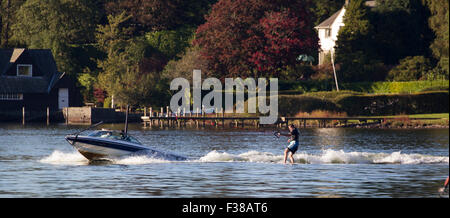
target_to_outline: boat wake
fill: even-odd
[[[42,158],[39,162],[48,164],[61,165],[81,165],[98,164],[102,162],[105,163],[117,164],[128,165],[135,165],[157,163],[169,163],[176,160],[176,158],[168,159],[163,158],[170,158],[170,156],[166,157],[164,156],[160,156],[156,157],[154,154],[139,153],[135,155],[125,156],[122,158],[111,159],[107,159],[104,161],[96,161],[92,162],[87,159],[78,152],[77,151],[71,152],[64,152],[56,150],[53,153],[46,157]]]
[[[328,149],[316,154],[308,154],[304,152],[297,153],[293,156],[296,163],[305,164],[449,164],[449,157],[435,156],[419,154],[402,154],[401,152],[385,153],[355,152],[346,152],[342,150],[336,150]],[[272,163],[283,163],[284,156],[281,153],[276,155],[269,152],[265,152],[251,151],[237,155],[222,152],[213,151],[202,157],[198,161],[207,162],[249,162]]]
[[[310,154],[303,152],[296,153],[294,157],[296,164],[449,164],[449,157],[441,156],[436,156],[420,154],[405,154],[400,152],[384,153],[358,152],[347,152],[340,150],[327,149],[315,154]],[[225,152],[219,152],[214,150],[199,159],[183,160],[181,162],[198,162],[202,163],[213,162],[243,162],[266,163],[283,163],[283,154],[274,154],[269,152],[251,151],[239,154],[232,154]],[[135,165],[158,163],[170,163],[179,162],[181,161],[172,156],[156,156],[150,153],[141,153],[121,158],[108,160],[112,164]],[[43,163],[59,165],[87,165],[92,163],[76,151],[67,153],[57,150],[48,156],[41,159],[40,162]]]

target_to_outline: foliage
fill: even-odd
[[[379,60],[377,60],[374,54],[372,40],[370,36],[373,30],[373,26],[370,22],[367,8],[364,4],[364,0],[352,0],[346,8],[346,12],[344,16],[344,24],[346,25],[339,30],[338,39],[336,43],[336,54],[335,52],[336,62],[340,65],[340,69],[338,72],[338,80],[344,82],[367,81],[372,81],[379,78],[378,74],[381,68]]]
[[[170,81],[174,79],[179,77],[187,79],[190,81],[192,81],[193,70],[202,70],[202,77],[210,75],[209,74],[207,61],[200,55],[200,48],[193,46],[195,47],[189,47],[181,56],[179,60],[173,60],[169,61],[162,72],[162,76]]]
[[[397,82],[368,82],[346,83],[339,83],[341,91],[337,93],[345,93],[348,91],[352,91],[362,93],[387,94],[410,93],[415,93],[425,91],[449,90],[449,80],[423,80],[421,81]],[[285,91],[307,93],[309,95],[314,95],[322,93],[324,91],[332,91],[334,87],[334,82],[332,78],[328,80],[319,80],[297,81],[285,81],[281,80],[279,81],[280,91]]]
[[[349,83],[345,83],[341,84],[341,87],[346,90],[351,90],[364,93],[385,94],[412,93],[415,93],[424,91],[441,90],[448,90],[449,86],[449,80],[434,81],[430,81],[424,80],[422,81],[396,82],[371,82]]]
[[[25,0],[0,0],[0,48],[5,48],[14,47],[17,43],[11,40],[12,33],[11,28],[14,23],[16,20],[16,11],[20,8],[22,4],[24,4]]]
[[[293,116],[302,113],[311,113],[315,111],[329,111],[337,113],[345,113],[349,116],[380,116],[404,114],[417,114],[440,113],[448,113],[449,109],[449,95],[448,91],[444,92],[427,92],[412,94],[402,94],[386,95],[382,94],[372,95],[368,95],[352,92],[323,92],[312,95],[279,95],[279,112],[280,116]]]
[[[312,97],[300,95],[280,95],[278,100],[279,104],[279,116],[293,116],[301,112],[305,112],[310,113],[317,110],[330,111],[334,111],[338,112],[342,111],[336,104],[331,101],[323,99]]]
[[[287,66],[285,70],[282,70],[279,74],[278,79],[281,80],[287,80],[295,81],[302,80],[304,81],[310,79],[311,77],[315,72],[313,68],[313,66],[306,64],[300,64],[300,63],[293,66]]]
[[[207,13],[211,5],[217,1],[215,0],[151,0],[147,1],[135,0],[117,0],[106,3],[106,11],[112,15],[117,15],[125,11],[131,16],[131,22],[134,26],[136,31],[140,32],[149,30],[153,31],[172,30],[188,25],[196,26],[204,22],[203,15]]]
[[[94,102],[94,85],[97,81],[96,77],[93,77],[91,74],[87,73],[83,73],[78,76],[78,81],[82,87],[81,95],[82,94],[84,99],[84,102]]]
[[[145,37],[149,45],[156,49],[164,55],[168,60],[176,59],[178,54],[183,53],[185,49],[189,46],[194,34],[194,28],[181,28],[176,30],[167,30],[155,31],[147,33]]]
[[[203,56],[208,60],[209,68],[219,77],[239,76],[244,77],[250,76],[254,77],[274,75],[283,67],[292,65],[298,55],[316,51],[318,47],[316,34],[313,30],[309,12],[306,8],[309,6],[308,2],[299,0],[277,1],[247,0],[239,0],[233,1],[221,0],[212,7],[212,11],[206,18],[206,23],[197,28],[197,37],[194,43],[201,47]]]
[[[109,95],[114,97],[115,101],[120,104],[141,105],[150,104],[154,99],[158,99],[158,89],[159,73],[151,70],[155,69],[151,65],[144,63],[152,59],[149,55],[149,47],[143,38],[133,38],[129,35],[132,29],[124,25],[130,17],[123,13],[117,16],[108,16],[108,24],[98,27],[97,40],[99,42],[98,46],[108,55],[104,60],[98,60],[98,65],[101,70],[98,77],[98,82],[101,87],[106,90]]]
[[[401,60],[399,64],[389,72],[387,79],[391,81],[413,81],[417,80],[424,79],[428,71],[431,70],[431,64],[429,60],[423,56],[415,56],[413,57],[407,57]]]
[[[422,0],[398,0],[394,1],[388,0],[378,0],[377,5],[371,14],[371,21],[374,27],[374,40],[376,43],[375,50],[379,58],[387,65],[397,65],[400,60],[408,56],[428,56],[429,47],[433,35],[427,23],[427,19],[429,16],[429,12],[426,6],[422,2]]]
[[[74,44],[79,44],[94,41],[94,31],[98,16],[91,1],[85,0],[80,1],[76,0],[27,0],[16,13],[17,20],[12,27],[14,34],[13,39],[20,43],[26,44],[28,48],[42,48],[51,49],[56,61],[59,70],[70,74],[71,75],[76,75],[78,68],[70,61],[74,58],[72,53]]]
[[[345,2],[345,0],[314,0],[311,9],[312,13],[314,17],[313,22],[314,20],[314,25],[316,26],[330,17],[336,12],[341,9]]]
[[[96,102],[100,103],[104,103],[107,93],[102,89],[100,88],[94,88],[93,91],[93,95],[96,100]]]
[[[380,95],[363,95],[349,96],[341,99],[336,102],[341,108],[351,116],[362,115],[368,115],[372,116],[377,115],[387,115],[410,114],[442,113],[449,113],[449,95],[448,90],[444,92],[428,92],[413,94]]]
[[[434,31],[435,37],[430,47],[432,51],[433,55],[438,61],[437,69],[434,71],[437,71],[437,74],[444,74],[448,80],[449,74],[449,19],[449,1],[447,0],[438,1],[434,0],[426,0],[427,6],[429,7],[431,15],[429,19],[429,24],[430,28]]]

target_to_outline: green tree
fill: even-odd
[[[163,98],[161,93],[160,76],[158,72],[152,71],[147,71],[145,62],[150,55],[151,48],[143,37],[134,38],[132,34],[133,30],[125,24],[130,18],[124,12],[116,16],[108,15],[108,24],[98,27],[96,36],[99,48],[106,53],[106,58],[97,61],[100,72],[98,76],[98,82],[100,87],[107,91],[108,95],[114,96],[115,101],[123,105],[127,104],[134,105],[147,105],[158,101]]]
[[[81,71],[78,66],[74,64],[73,59],[77,59],[72,55],[73,49],[77,45],[94,41],[94,31],[98,19],[98,15],[92,2],[88,0],[27,0],[16,13],[16,21],[12,27],[13,33],[13,39],[27,46],[28,48],[51,49],[56,61],[59,70],[66,72],[73,76]]]
[[[426,0],[427,5],[431,13],[431,17],[429,19],[429,24],[433,31],[434,31],[435,37],[430,47],[432,51],[434,58],[436,58],[438,62],[437,68],[435,71],[439,72],[448,78],[449,76],[449,0]]]
[[[204,23],[204,15],[207,14],[212,4],[213,4],[218,0],[149,0],[145,1],[139,0],[114,0],[106,3],[106,9],[109,14],[117,15],[125,11],[131,16],[131,23],[135,28],[136,31],[141,35],[142,32],[149,31],[173,30],[188,26],[195,27],[203,23]]]
[[[166,30],[156,31],[150,32],[145,34],[145,38],[146,38],[149,45],[158,50],[169,60],[173,59],[177,59],[177,55],[183,53],[185,49],[189,46],[194,36],[195,28],[184,27],[179,29],[173,30]]]
[[[422,79],[426,79],[427,73],[431,70],[430,66],[431,66],[429,59],[428,59],[423,56],[415,56],[413,57],[407,57],[401,60],[399,64],[389,72],[387,79],[391,81],[414,81]]]
[[[373,27],[369,20],[368,9],[365,5],[363,0],[352,0],[346,8],[346,12],[343,19],[345,26],[339,30],[338,39],[336,43],[335,54],[336,63],[340,64],[340,69],[338,72],[338,77],[340,81],[345,82],[364,81],[377,79],[378,75],[376,75],[378,65],[380,64],[375,55],[373,49],[373,39],[371,35]]]
[[[193,70],[197,69],[202,71],[202,75],[205,77],[209,75],[208,66],[207,60],[202,57],[200,53],[201,49],[197,46],[193,46],[188,48],[180,57],[178,60],[173,60],[169,61],[162,72],[162,76],[167,79],[170,80],[180,77],[190,80],[192,79]]]
[[[314,24],[316,26],[327,19],[331,16],[336,12],[342,8],[345,2],[345,0],[314,0],[311,8]]]
[[[397,65],[400,60],[408,56],[430,56],[429,48],[433,35],[427,22],[429,15],[429,11],[422,1],[423,0],[378,0],[377,5],[371,14],[371,20],[374,26],[375,31],[374,32],[376,53],[385,64],[390,65]]]
[[[15,42],[10,41],[12,36],[11,31],[12,24],[13,24],[16,19],[16,12],[25,1],[26,0],[0,0],[0,48],[14,47],[15,43]]]

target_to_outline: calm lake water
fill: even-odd
[[[361,129],[300,129],[301,134],[300,147],[295,156],[296,164],[283,164],[283,150],[286,145],[286,137],[278,139],[273,135],[273,131],[211,128],[201,129],[145,129],[139,124],[130,125],[130,133],[144,144],[163,150],[187,156],[192,160],[182,162],[156,159],[146,156],[127,157],[100,164],[91,164],[65,141],[64,136],[86,127],[79,126],[28,124],[24,127],[19,124],[0,124],[0,197],[189,197],[313,197],[367,197],[371,198],[386,197],[439,197],[438,192],[449,173],[449,129],[397,130]],[[121,129],[123,125],[102,125],[103,128]]]

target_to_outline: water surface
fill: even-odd
[[[29,124],[25,126],[14,124],[0,124],[0,197],[202,197],[306,197],[310,198],[321,197],[439,197],[437,191],[442,185],[449,172],[449,129],[382,130],[378,129],[300,129],[301,137],[299,150],[294,156],[296,164],[283,164],[283,152],[287,138],[275,138],[272,130],[253,130],[212,128],[200,129],[147,129],[137,124],[130,125],[130,133],[144,144],[189,157],[190,161],[161,160],[146,156],[138,156],[126,157],[106,163],[90,163],[65,141],[64,136],[86,127],[78,126]],[[122,125],[104,125],[103,128],[121,129]]]

